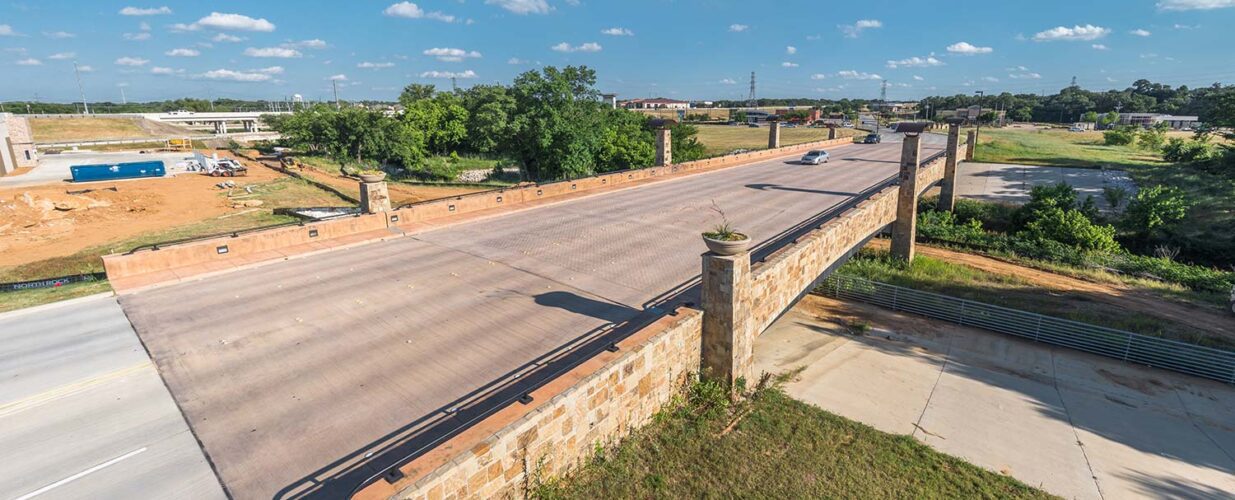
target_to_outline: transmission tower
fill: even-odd
[[[750,80],[750,86],[748,98],[748,107],[755,108],[757,104],[756,93],[756,75],[752,70]]]
[[[1073,76],[1071,79],[1070,87],[1076,87],[1077,85],[1077,80],[1076,76]]]
[[[886,102],[888,82],[886,79],[882,81],[881,85],[880,102],[885,104]]]
[[[456,91],[457,89],[457,82],[456,77],[451,76],[451,79],[452,91]]]

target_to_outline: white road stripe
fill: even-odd
[[[97,465],[34,491],[20,497],[14,500],[27,500],[36,496],[47,492],[55,488],[59,487],[110,466],[141,453],[147,450],[146,446],[135,450]]]

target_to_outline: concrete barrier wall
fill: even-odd
[[[702,312],[681,307],[675,315],[666,316],[618,344],[618,353],[602,353],[535,392],[532,405],[514,404],[482,421],[400,469],[407,476],[394,485],[380,480],[360,492],[355,499],[398,498],[418,499],[522,497],[529,472],[545,480],[563,475],[593,456],[597,444],[611,444],[648,422],[683,386],[689,375],[699,370]]]
[[[481,192],[418,203],[392,212],[307,224],[302,227],[280,228],[245,234],[235,237],[224,237],[167,246],[157,250],[141,250],[130,255],[114,254],[102,258],[109,279],[116,280],[180,269],[179,275],[216,271],[252,262],[286,257],[291,254],[327,248],[332,245],[331,240],[344,239],[386,228],[409,230],[422,223],[491,210],[514,207],[668,176],[704,172],[792,154],[811,149],[851,143],[853,138],[828,140],[666,166],[607,173],[579,179]],[[143,280],[143,285],[165,280]],[[227,245],[226,253],[219,253],[219,247]],[[374,239],[390,235],[374,233]],[[315,228],[317,236],[308,236]]]

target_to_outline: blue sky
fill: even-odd
[[[426,82],[448,88],[453,74],[461,87],[481,82],[508,82],[518,73],[544,65],[586,64],[598,70],[600,88],[624,98],[662,96],[684,99],[745,98],[751,71],[757,72],[759,97],[878,97],[880,79],[889,80],[889,99],[912,99],[934,94],[1056,91],[1076,76],[1082,86],[1093,89],[1124,88],[1137,78],[1192,86],[1235,82],[1235,51],[1231,50],[1235,0],[1000,0],[980,2],[633,0],[424,0],[415,2],[237,1],[132,3],[103,1],[24,0],[0,6],[0,100],[69,101],[79,99],[72,68],[77,61],[88,100],[119,100],[122,87],[130,100],[157,100],[181,97],[280,98],[298,93],[315,100],[331,98],[331,78],[338,80],[342,99],[393,99],[407,82]]]

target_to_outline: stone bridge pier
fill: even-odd
[[[960,159],[959,124],[950,125],[948,143],[943,156],[922,164],[921,139],[926,124],[901,124],[898,130],[905,132],[897,184],[874,193],[758,263],[752,263],[749,251],[727,257],[706,252],[702,257],[702,288],[701,375],[737,387],[742,379],[751,384],[759,374],[753,373],[753,348],[756,338],[782,314],[844,262],[874,235],[892,225],[892,256],[902,260],[912,260],[915,250],[917,206],[921,192],[941,181],[954,201],[957,164]]]

